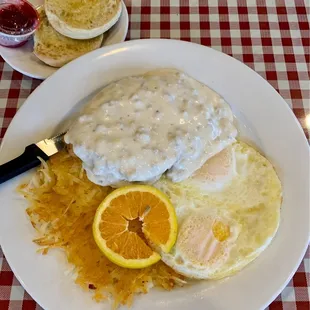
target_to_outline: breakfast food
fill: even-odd
[[[166,179],[158,181],[155,185],[168,195],[176,209],[179,228],[179,232],[176,244],[170,253],[161,253],[163,261],[179,273],[191,278],[206,279],[219,279],[235,273],[243,268],[258,256],[270,243],[278,229],[280,217],[280,208],[282,200],[281,184],[272,166],[268,160],[247,144],[238,141],[231,148],[235,158],[235,162],[230,164],[235,172],[228,182],[224,178],[224,184],[220,186],[221,190],[216,190],[197,186],[199,182],[204,182],[202,176],[205,167],[201,167],[202,173],[196,173],[199,177],[194,184],[191,179],[175,184]],[[214,159],[212,170],[218,166],[218,161]],[[223,170],[218,169],[220,176]],[[222,157],[222,153],[216,156]],[[217,182],[221,182],[219,177]]]
[[[130,268],[144,268],[153,264],[159,261],[161,257],[155,250],[162,251],[166,253],[170,251],[175,242],[177,234],[177,221],[174,208],[167,197],[157,189],[149,186],[141,185],[129,186],[114,191],[109,195],[105,199],[98,208],[94,219],[93,228],[94,238],[97,244],[104,254],[113,262],[120,266]]]
[[[228,147],[209,159],[201,168],[197,170],[187,179],[187,183],[204,191],[219,191],[225,187],[232,179],[236,173],[236,161],[234,149],[232,146],[228,146]]]
[[[64,0],[45,0],[45,9],[48,19],[51,24],[57,31],[65,36],[75,39],[90,39],[98,36],[110,29],[117,21],[121,14],[122,8],[122,4],[121,0],[94,0],[90,1],[70,0],[62,1]]]
[[[86,1],[68,0],[64,1],[54,0],[46,0],[44,8],[39,8],[40,20],[40,25],[34,36],[34,53],[40,60],[49,65],[55,67],[61,67],[72,60],[100,47],[106,32],[116,23],[120,16],[122,9],[122,2],[119,0],[102,0]]]
[[[135,294],[147,293],[152,286],[161,287],[167,290],[190,283],[189,279],[219,279],[235,274],[259,256],[268,246],[278,230],[282,197],[281,183],[271,163],[253,147],[235,138],[237,134],[230,106],[215,92],[180,71],[160,69],[146,74],[122,79],[107,86],[87,105],[64,137],[68,145],[68,149],[57,154],[46,163],[42,159],[42,165],[30,182],[20,186],[19,191],[32,203],[26,211],[39,236],[33,241],[40,246],[40,250],[44,255],[52,248],[62,248],[74,271],[72,275],[80,286],[93,292],[95,300],[102,301],[112,294],[115,308],[121,304],[130,305]]]
[[[109,185],[118,187],[129,182],[146,182],[151,183],[158,180],[165,171],[168,177],[174,182],[179,182],[187,178],[210,158],[234,142],[237,132],[233,122],[233,114],[228,104],[214,91],[180,71],[164,69],[153,71],[143,75],[124,78],[105,87],[86,106],[79,117],[70,128],[65,136],[65,140],[68,144],[72,144],[74,153],[83,161],[83,166],[90,180],[95,183],[104,186]]]
[[[133,300],[134,295],[141,293],[146,293],[154,286],[169,290],[185,284],[185,278],[160,261],[149,267],[141,269],[131,269],[120,267],[109,260],[100,250],[93,237],[92,227],[97,208],[112,190],[108,187],[102,187],[90,182],[83,171],[81,161],[67,152],[62,151],[51,158],[47,163],[43,163],[29,183],[21,186],[19,190],[30,203],[27,213],[32,224],[36,230],[37,236],[34,241],[39,247],[41,253],[45,255],[60,248],[65,255],[70,265],[60,266],[68,276],[86,291],[90,291],[97,302],[105,300],[112,297],[113,301],[112,305],[115,310],[121,304],[130,306]]]
[[[40,60],[49,65],[55,67],[60,67],[64,65],[74,59],[82,55],[100,47],[102,43],[103,37],[103,33],[93,39],[83,40],[77,40],[66,37],[56,31],[50,24],[47,18],[44,10],[40,10],[40,25],[38,29],[34,35],[34,53]]]

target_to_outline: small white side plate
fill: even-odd
[[[45,79],[58,70],[59,69],[47,65],[38,59],[33,53],[33,38],[26,43],[26,44],[21,47],[17,48],[7,48],[0,45],[0,54],[7,63],[14,69],[25,75],[35,78],[40,79]],[[122,2],[122,13],[118,22],[107,32],[107,36],[103,43],[103,46],[106,46],[123,42],[126,37],[128,29],[128,13],[124,2]],[[41,5],[45,2],[42,0],[32,0],[28,1],[36,7]]]

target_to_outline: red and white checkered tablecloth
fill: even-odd
[[[308,139],[310,131],[310,88],[309,77],[310,33],[309,26],[310,0],[303,0],[200,0],[125,0],[129,12],[130,22],[127,39],[150,38],[171,38],[195,42],[217,49],[243,62],[257,72],[271,84],[281,95],[292,109],[300,122]],[[32,91],[39,85],[40,81],[27,77],[15,71],[0,58],[0,140],[4,135],[6,130],[17,110],[23,103]],[[309,249],[297,272],[284,290],[269,307],[270,310],[310,310],[310,254]],[[0,248],[0,310],[41,309],[23,289],[13,274]]]

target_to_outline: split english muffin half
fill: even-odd
[[[104,35],[102,34],[94,38],[86,40],[78,40],[66,37],[59,33],[51,26],[43,9],[40,9],[39,12],[40,21],[40,25],[38,29],[34,35],[34,53],[40,60],[49,65],[53,67],[60,67],[73,60],[87,53],[100,47],[102,43]]]
[[[48,20],[55,30],[65,36],[75,39],[90,39],[98,36],[110,29],[118,20],[122,11],[122,0],[65,0],[67,1],[59,0],[45,0],[45,9]]]

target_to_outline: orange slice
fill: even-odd
[[[93,224],[93,236],[98,246],[108,259],[120,266],[128,268],[143,268],[158,262],[161,258],[156,249],[168,253],[174,245],[177,235],[177,220],[174,207],[166,195],[154,187],[143,185],[134,185],[117,189],[106,197],[97,209]]]

